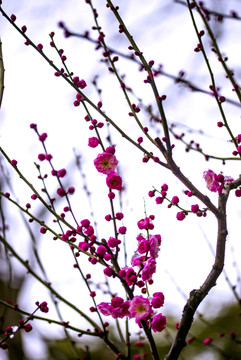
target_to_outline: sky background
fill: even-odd
[[[91,199],[100,238],[112,236],[112,227],[104,221],[104,216],[110,212],[105,185],[105,177],[97,173],[92,162],[101,150],[88,148],[88,137],[95,135],[88,130],[88,124],[83,120],[85,113],[83,109],[74,107],[75,94],[65,81],[54,76],[53,70],[33,48],[24,46],[24,38],[1,16],[0,25],[5,71],[5,87],[0,119],[0,143],[10,157],[18,160],[19,168],[35,187],[41,187],[34,164],[42,149],[36,135],[29,127],[30,122],[37,123],[39,131],[48,133],[47,148],[57,169],[65,167],[68,172],[65,182],[76,187],[76,193],[70,200],[79,220],[88,217],[91,209],[83,190],[83,180],[75,165],[75,152],[81,154],[82,171],[86,174],[86,180],[92,195]],[[123,195],[124,224],[128,230],[126,238],[129,260],[136,249],[137,221],[144,216],[144,203],[148,214],[155,214],[155,233],[162,234],[162,245],[156,278],[152,291],[163,291],[166,298],[164,313],[171,311],[180,316],[185,301],[177,289],[178,286],[187,297],[192,288],[198,288],[205,279],[214,261],[208,243],[215,247],[216,233],[216,223],[211,214],[204,219],[190,216],[181,223],[176,220],[176,209],[167,209],[167,204],[157,205],[147,195],[152,186],[159,188],[164,183],[168,183],[170,190],[169,198],[177,194],[181,200],[181,206],[189,208],[193,202],[182,194],[185,189],[164,169],[152,163],[142,165],[142,154],[115,132],[111,132],[113,144],[117,144],[116,153],[126,190]],[[74,38],[65,39],[57,24],[61,19],[73,31],[81,33],[93,27],[93,19],[89,8],[84,1],[71,0],[67,2],[57,1],[9,1],[2,5],[8,15],[16,14],[18,26],[27,25],[27,33],[36,44],[42,43],[46,54],[60,67],[57,55],[49,45],[50,39],[48,34],[52,31],[56,32],[55,40],[58,47],[64,49],[69,69],[89,84],[84,92],[96,103],[100,100],[91,82],[98,75],[98,84],[102,91],[103,110],[135,140],[142,135],[132,120],[116,79],[108,73],[105,65],[100,61],[101,53],[94,50],[94,45],[86,41]],[[121,13],[128,28],[148,60],[155,60],[155,64],[163,64],[165,71],[176,76],[181,69],[187,71],[187,79],[208,90],[210,82],[201,54],[194,53],[197,42],[187,9],[168,0],[162,2],[151,0],[147,5],[137,0],[133,0],[121,7]],[[209,96],[192,92],[164,77],[160,77],[157,82],[160,93],[168,95],[164,105],[169,123],[179,124],[177,132],[182,132],[189,128],[193,129],[193,133],[187,133],[186,139],[198,141],[207,153],[229,156],[233,149],[225,130],[217,128],[216,124],[220,118],[214,99]],[[72,266],[73,260],[63,244],[51,241],[52,235],[40,236],[36,225],[39,252],[54,287],[78,305],[86,292],[86,310],[89,306],[88,293],[79,282],[79,278]],[[223,167],[219,161],[205,161],[200,154],[184,153],[185,146],[175,142],[174,158],[186,175],[217,204],[217,195],[207,191],[202,175],[208,168],[236,178],[240,172],[239,162],[231,162]],[[239,82],[241,76],[240,57],[236,55],[241,53],[240,30],[241,22],[227,20],[221,25],[217,23],[213,24],[223,52],[229,55],[229,67],[234,68]],[[237,270],[234,265],[235,261],[240,262],[240,237],[238,233],[240,214],[240,201],[231,194],[228,206],[229,233],[227,245],[226,269],[232,281],[236,284]],[[145,74],[138,71],[137,65],[121,58],[118,64],[119,73],[126,75],[125,81],[133,90],[133,102],[137,103],[136,97],[141,97],[146,105],[154,102],[149,86],[143,83]],[[110,12],[97,0],[94,5],[98,10],[100,23],[106,35],[107,44],[128,54],[128,43],[118,32],[118,25]],[[11,223],[8,237],[25,259],[30,256],[29,240],[19,215],[11,205],[7,209]],[[27,278],[18,303],[24,308],[34,309],[34,303],[41,295],[45,299],[47,295],[41,286]],[[236,100],[221,68],[212,52],[208,50],[209,60],[214,69],[217,81],[222,87],[222,95]],[[14,186],[16,196],[23,205],[28,202],[32,193],[8,167]],[[225,104],[224,108],[235,135],[240,133],[240,108]],[[233,298],[222,275],[215,289],[209,297],[231,302]],[[241,6],[239,1],[223,1],[206,1],[212,9],[218,4],[219,10],[228,13],[232,8],[241,13]],[[62,334],[62,329],[40,325],[45,334]],[[43,347],[35,347],[35,360],[44,358]],[[163,136],[161,130],[157,127],[149,129],[151,135]],[[56,183],[49,176],[48,183],[50,191],[54,194]],[[144,125],[149,126],[147,115],[143,111],[140,116]],[[207,311],[211,300],[207,299],[199,311]],[[83,266],[86,271],[96,271],[85,261]],[[145,140],[143,144],[150,152],[154,148]],[[49,172],[48,164],[42,163],[42,172]],[[68,320],[79,322],[73,314],[69,313]],[[104,301],[101,292],[97,293],[97,302]],[[40,212],[39,206],[35,203],[32,210]],[[104,138],[108,133],[105,126],[102,133]],[[204,129],[204,136],[197,133],[200,129]],[[203,40],[209,50],[209,40]],[[15,263],[19,272],[25,271]],[[56,316],[53,309],[48,316]],[[92,112],[93,116],[102,121],[98,115]],[[63,207],[63,203],[59,202],[59,210]],[[98,35],[90,30],[95,39]],[[120,209],[117,200],[116,211]],[[51,218],[45,218],[51,225]]]

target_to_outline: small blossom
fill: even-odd
[[[207,345],[211,343],[213,339],[212,337],[208,337],[210,338],[206,338],[203,342],[204,345]]]
[[[78,245],[79,248],[84,252],[88,251],[89,247],[89,244],[85,242],[80,242]]]
[[[144,218],[146,219],[142,219],[138,221],[137,225],[140,230],[147,229],[149,229],[150,221],[149,217]]]
[[[32,328],[31,324],[24,324],[23,328],[26,333],[30,332],[32,329]]]
[[[179,201],[179,198],[176,196],[173,197],[171,202],[173,203],[171,204],[177,205]]]
[[[178,212],[176,215],[177,220],[181,221],[185,219],[185,214],[182,212]]]
[[[94,234],[94,228],[92,226],[88,226],[84,231],[84,234],[88,236],[90,236]]]
[[[108,195],[109,199],[113,200],[115,197],[115,193],[111,191],[111,192],[108,193]]]
[[[43,46],[42,44],[38,44],[37,47],[37,48],[40,52],[41,50],[42,52]]]
[[[111,248],[113,248],[117,246],[118,244],[118,239],[112,237],[111,236],[107,242],[108,246]]]
[[[89,138],[88,141],[88,146],[92,147],[93,148],[97,147],[99,144],[99,139],[96,137],[91,137],[93,138]]]
[[[162,204],[163,202],[163,197],[156,197],[155,202],[156,200],[156,204]]]
[[[203,176],[206,182],[207,186],[208,189],[213,192],[217,192],[219,187],[219,184],[217,180],[216,179],[216,174],[211,170],[207,170],[209,171],[204,171]]]
[[[111,277],[113,273],[113,271],[110,267],[106,267],[104,270],[104,274],[109,277]]]
[[[47,302],[45,301],[43,302],[39,305],[41,313],[42,312],[46,313],[50,310],[49,309],[47,305]]]
[[[62,169],[58,171],[57,172],[57,176],[60,178],[64,177],[67,173],[66,169]]]
[[[90,225],[90,221],[88,219],[84,219],[81,221],[81,225],[86,228]]]
[[[149,300],[145,298],[141,295],[140,296],[136,295],[138,296],[134,296],[132,300],[130,301],[130,305],[129,310],[131,319],[132,318],[137,318],[135,319],[140,320],[146,318],[147,318],[151,315],[152,311]]]
[[[47,133],[42,133],[44,134],[39,135],[39,139],[42,143],[43,142],[45,141],[47,137]]]
[[[153,258],[149,258],[146,262],[145,260],[143,271],[142,269],[142,280],[146,282],[147,281],[151,280],[152,276],[156,271],[156,262]]]
[[[105,219],[106,221],[110,221],[112,218],[110,214],[109,214],[105,216]]]
[[[151,327],[154,332],[159,332],[163,331],[166,327],[166,317],[161,314],[159,314],[154,316],[151,323]]]
[[[106,148],[105,152],[109,153],[113,155],[115,154],[115,147],[114,146],[110,146]]]
[[[151,303],[154,309],[155,308],[159,308],[163,306],[164,302],[164,294],[161,292],[157,292],[153,294],[153,299],[152,297]]]
[[[115,216],[117,220],[122,220],[124,216],[123,213],[118,212],[118,214],[117,212]]]
[[[53,157],[51,154],[46,154],[45,156],[46,160],[50,161]]]
[[[119,233],[123,235],[126,234],[127,228],[124,226],[123,226],[119,228]]]
[[[73,187],[69,187],[68,190],[68,194],[72,195],[73,193],[74,195],[75,189],[74,187]]]
[[[45,227],[41,227],[40,229],[40,233],[45,234],[47,230]]]
[[[99,245],[96,251],[97,255],[102,256],[104,256],[105,255],[107,251],[105,247],[106,246],[100,245]]]
[[[150,248],[150,245],[148,241],[146,240],[142,240],[141,242],[140,240],[138,247],[138,251],[140,254],[144,254],[148,252]]]
[[[38,157],[39,160],[41,161],[45,160],[46,156],[45,158],[45,154],[39,154]]]
[[[134,284],[136,281],[137,280],[136,273],[133,268],[129,268],[127,269],[126,270],[126,274],[125,279],[127,283],[129,286]]]
[[[88,85],[86,83],[83,79],[79,81],[76,83],[76,86],[82,89],[83,89]]]
[[[65,190],[62,188],[58,188],[57,190],[57,194],[61,197],[65,196],[66,194]]]
[[[113,171],[109,173],[106,179],[106,183],[107,185],[110,189],[121,190],[122,188],[122,179],[118,174]]]
[[[191,205],[191,210],[193,213],[197,213],[199,209],[199,205],[197,204],[193,204],[195,205]]]
[[[14,158],[12,161],[11,159],[11,164],[12,166],[16,166],[17,164],[17,162]]]
[[[157,234],[159,235],[151,235],[149,236],[150,248],[150,256],[155,259],[159,256],[158,255],[160,249],[161,241],[161,235]]]
[[[115,156],[109,153],[105,152],[104,152],[100,154],[99,154],[95,160],[94,159],[94,164],[98,172],[100,172],[107,175],[111,172],[114,171],[118,163],[118,162]]]
[[[16,20],[16,15],[12,14],[11,17],[10,17],[13,22],[17,21]]]
[[[237,197],[241,197],[241,189],[236,189],[235,192],[235,196]]]

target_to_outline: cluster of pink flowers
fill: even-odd
[[[204,171],[203,176],[204,180],[205,179],[207,186],[208,189],[213,192],[217,192],[220,194],[225,185],[225,182],[231,181],[235,180],[231,177],[222,175],[223,174],[215,174],[212,170],[211,170]]]
[[[146,292],[144,287],[146,282],[152,283],[152,276],[156,270],[156,259],[160,250],[161,240],[161,235],[149,235],[149,231],[154,228],[152,221],[155,217],[151,215],[138,221],[137,225],[140,230],[146,230],[148,235],[146,239],[142,234],[137,235],[138,244],[138,248],[136,253],[131,262],[132,267],[126,268],[119,271],[119,277],[125,280],[129,286],[135,285],[142,289],[143,294]],[[164,296],[162,292],[156,292],[151,299],[138,295],[134,296],[129,300],[124,301],[124,299],[120,297],[115,297],[110,301],[112,303],[102,302],[96,307],[104,316],[111,316],[116,319],[125,317],[134,318],[139,326],[141,326],[141,320],[145,320],[150,325],[154,332],[160,332],[166,327],[166,317],[161,314],[156,315],[153,309],[157,309],[163,306],[164,302]],[[121,243],[116,239],[110,238],[106,244],[111,248],[117,246]],[[102,256],[106,254],[106,248],[101,244],[97,250]],[[139,267],[139,272],[137,274],[133,268],[134,266]],[[138,280],[138,275],[141,274],[142,280]],[[104,270],[111,269],[111,268],[107,268]],[[100,248],[101,245],[104,249]]]
[[[153,308],[160,308],[164,303],[164,296],[162,292],[154,293],[151,301],[147,298],[145,298],[141,295],[136,295],[130,300],[125,301],[120,297],[114,297],[111,301],[111,303],[103,302],[97,305],[97,309],[105,316],[111,316],[114,318],[122,318],[126,316],[130,318],[135,318],[137,323],[141,326],[140,320],[144,320],[147,322],[151,322],[151,327],[154,332],[160,332],[165,329],[166,325],[166,317],[160,313],[161,314],[154,315],[154,311]]]
[[[106,178],[106,183],[109,189],[117,190],[121,190],[122,188],[122,178],[115,172],[118,162],[114,154],[115,154],[115,148],[112,146],[110,146],[102,153],[98,155],[96,159],[94,160],[94,164],[98,172],[100,172],[108,176]],[[93,139],[91,142],[92,148],[95,142]]]
[[[137,252],[136,252],[131,261],[131,265],[134,267],[136,266],[140,268],[142,280],[145,282],[152,280],[152,276],[156,271],[156,259],[158,255],[161,243],[161,235],[149,235],[148,239],[141,235],[141,234],[137,236],[138,244]]]

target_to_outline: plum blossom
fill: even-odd
[[[98,305],[97,304],[97,308],[103,315],[107,316],[111,316],[116,319],[117,318],[122,318],[125,316],[129,316],[129,309],[130,303],[129,301],[125,301],[120,297],[114,297],[111,301],[111,305],[110,303],[102,302]]]
[[[97,147],[99,143],[99,139],[96,137],[92,137],[88,139],[88,146],[89,146],[93,148]]]
[[[115,156],[110,153],[106,152],[104,152],[100,154],[99,153],[96,159],[94,160],[94,164],[98,172],[100,172],[107,175],[114,171],[118,163],[118,162]]]
[[[217,180],[216,179],[216,174],[211,170],[207,170],[209,171],[204,171],[203,176],[204,180],[205,179],[207,186],[208,189],[213,192],[217,192],[218,190],[219,184]]]
[[[210,191],[215,192],[221,193],[223,188],[225,184],[225,182],[233,181],[234,180],[233,178],[229,176],[225,176],[225,177],[221,174],[215,174],[212,170],[208,170],[203,173],[203,176],[207,184],[207,187]]]
[[[154,332],[159,332],[163,331],[166,327],[166,317],[160,313],[160,314],[154,316],[151,323],[151,327]]]
[[[153,299],[152,297],[151,303],[152,307],[156,309],[157,308],[159,308],[163,306],[164,302],[164,294],[161,292],[157,292],[153,294]]]
[[[145,298],[141,295],[140,296],[136,295],[138,296],[134,296],[132,300],[130,302],[129,313],[130,311],[130,317],[135,319],[138,320],[144,319],[150,317],[152,311],[149,300]]]
[[[149,236],[150,250],[150,256],[155,259],[158,257],[159,249],[160,251],[161,239],[161,235],[157,234],[159,235],[151,235]]]
[[[110,172],[107,177],[106,179],[106,183],[109,188],[110,189],[121,190],[122,188],[122,179],[118,174],[114,172]]]
[[[142,219],[138,221],[137,225],[140,230],[147,229],[151,230],[152,228],[153,230],[154,226],[151,222],[149,217],[144,218],[146,219]]]
[[[147,281],[151,280],[152,276],[156,271],[156,262],[153,258],[149,258],[146,262],[145,260],[143,271],[142,269],[142,279],[143,281]]]

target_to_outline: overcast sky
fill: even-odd
[[[79,220],[88,217],[91,209],[83,191],[83,182],[75,166],[74,148],[81,154],[83,170],[86,174],[88,186],[92,193],[92,200],[100,238],[109,236],[110,229],[103,219],[109,211],[104,177],[97,173],[93,165],[93,160],[101,150],[88,148],[88,137],[93,136],[84,120],[85,113],[83,109],[74,107],[75,93],[64,80],[54,76],[54,71],[33,48],[24,45],[24,40],[2,16],[0,25],[5,71],[5,91],[0,115],[1,145],[10,157],[18,160],[19,168],[31,182],[40,187],[34,162],[42,148],[29,124],[33,122],[38,124],[39,132],[48,132],[47,149],[52,154],[56,168],[66,167],[68,172],[67,182],[76,187],[76,195],[71,199]],[[165,292],[167,306],[165,311],[173,309],[180,314],[185,302],[165,271],[168,271],[186,295],[194,288],[198,288],[204,280],[214,261],[206,239],[215,247],[216,224],[211,214],[204,220],[190,215],[182,224],[175,219],[176,209],[167,209],[167,204],[155,206],[155,201],[147,196],[148,191],[165,183],[170,184],[170,197],[177,195],[182,199],[182,206],[188,208],[192,204],[181,192],[186,189],[172,178],[168,172],[152,163],[142,164],[142,155],[113,131],[112,138],[116,145],[116,155],[120,163],[120,169],[126,189],[123,196],[128,253],[130,259],[136,247],[137,221],[144,216],[144,201],[148,214],[155,214],[156,233],[161,233],[163,240],[154,290]],[[57,55],[49,45],[50,39],[48,33],[55,31],[57,47],[65,49],[69,69],[87,82],[86,93],[96,104],[100,99],[91,83],[95,76],[99,76],[99,85],[103,91],[103,108],[111,118],[136,140],[141,134],[128,114],[128,109],[117,82],[100,61],[101,53],[94,50],[94,45],[83,40],[73,38],[65,39],[57,24],[62,19],[71,30],[82,33],[93,25],[91,13],[84,1],[19,1],[10,0],[2,6],[9,16],[13,13],[17,16],[17,26],[27,25],[27,33],[36,44],[43,43],[45,53],[60,67]],[[142,6],[138,0],[132,0],[122,11],[123,17],[148,60],[155,60],[155,64],[163,64],[166,72],[175,75],[181,70],[187,71],[187,78],[207,90],[210,83],[201,55],[194,52],[197,42],[187,10],[184,6],[176,5],[170,0],[161,2],[153,0]],[[165,107],[169,122],[182,123],[177,132],[185,131],[184,125],[197,131],[203,129],[207,137],[196,134],[187,134],[187,139],[197,140],[210,154],[230,156],[232,149],[226,130],[217,128],[216,124],[220,117],[213,98],[202,94],[192,93],[162,76],[157,81],[160,93],[168,95]],[[83,289],[75,285],[78,279],[72,267],[72,258],[66,254],[66,248],[52,241],[50,236],[39,236],[39,250],[50,279],[56,288],[78,305]],[[223,167],[221,163],[216,161],[205,162],[200,154],[186,154],[183,145],[177,143],[174,156],[184,172],[217,204],[217,195],[209,193],[202,178],[203,171],[211,168],[217,172],[223,171],[225,175],[238,176],[240,172],[238,162],[232,162]],[[230,67],[234,67],[240,82],[240,32],[241,21],[225,21],[224,25],[215,24],[215,30],[220,39],[222,49],[230,58]],[[240,262],[240,237],[236,235],[240,216],[240,201],[232,195],[228,208],[231,214],[228,220],[230,225],[227,249],[227,269],[232,281],[236,283],[236,271],[233,266],[234,256]],[[145,73],[140,73],[137,66],[125,60],[121,60],[118,65],[121,74],[126,74],[125,82],[134,90],[135,97],[141,97],[146,105],[154,102],[148,85],[143,83]],[[103,2],[99,0],[95,5],[100,14],[99,18],[109,45],[127,53],[128,44],[118,32],[118,25],[110,12],[104,6],[98,7]],[[218,62],[214,58],[212,52],[208,50],[211,63],[214,67],[218,82],[222,87],[222,95],[236,100]],[[23,252],[23,256],[29,256],[29,244],[24,233],[24,226],[19,223],[19,235],[16,241],[14,228],[10,228],[9,234],[17,249]],[[10,168],[9,173],[13,179],[16,195],[23,205],[29,201],[31,193]],[[240,108],[228,105],[224,107],[235,135],[240,133]],[[27,288],[34,302],[41,287],[27,280],[20,303],[27,308],[30,300],[23,295]],[[222,275],[214,294],[232,298]],[[241,5],[236,1],[230,1],[228,10],[225,1],[219,1],[220,9],[228,13],[231,8],[241,13]],[[140,119],[149,127],[147,115],[143,114]],[[51,179],[48,184],[53,193],[56,185]],[[145,139],[144,144],[150,151],[154,149]],[[42,164],[44,173],[50,171],[47,164]],[[154,136],[160,129],[150,129],[150,134]],[[10,220],[14,210],[8,207]],[[36,355],[36,359],[41,359],[41,350]],[[95,39],[98,35],[92,31],[92,35]],[[97,302],[103,300],[100,293]],[[216,2],[210,1],[210,5],[214,6]],[[133,94],[133,102],[138,103]]]

